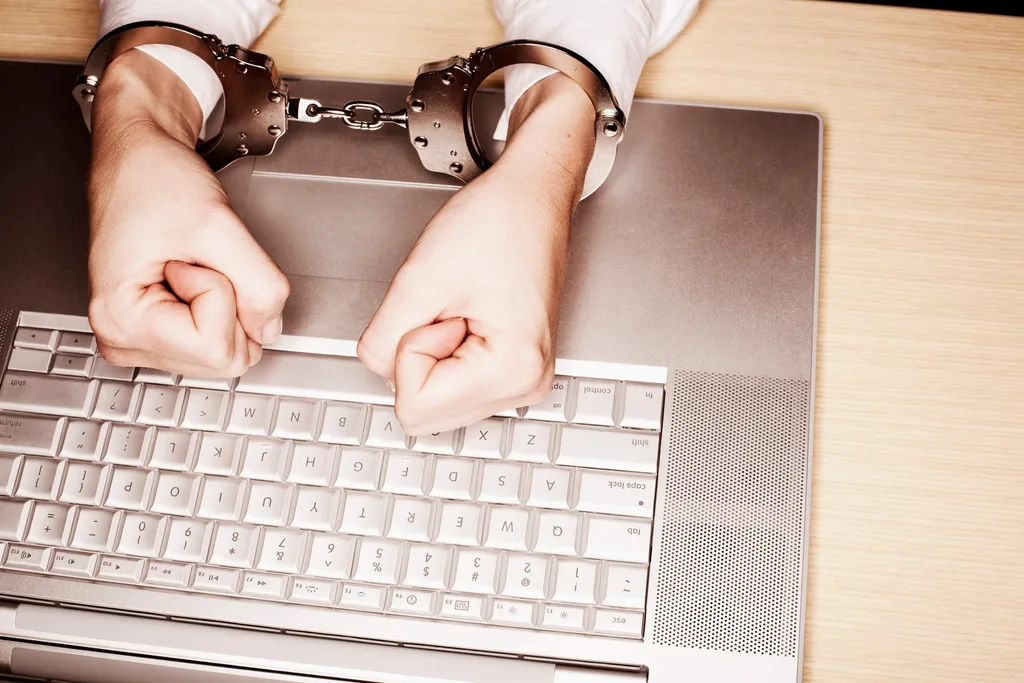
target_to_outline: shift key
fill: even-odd
[[[15,415],[0,412],[0,453],[11,453],[33,455],[51,455],[56,452],[60,434],[60,418],[41,417],[25,415]]]
[[[32,373],[8,372],[4,377],[0,390],[0,410],[4,410],[61,415],[72,417],[86,417],[86,411],[91,398],[91,384],[89,380],[43,375]]]

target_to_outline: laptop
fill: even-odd
[[[86,180],[90,139],[70,94],[77,66],[2,61],[0,75],[23,106],[9,108],[0,173],[0,594],[0,667],[6,676],[88,683],[257,681],[415,683],[663,683],[681,681],[792,683],[800,679],[807,569],[823,123],[812,113],[637,101],[613,173],[600,191],[581,205],[574,224],[558,341],[556,378],[545,400],[454,431],[412,439],[394,418],[392,393],[354,358],[356,341],[421,228],[459,185],[422,169],[404,131],[352,132],[338,122],[293,125],[272,156],[241,160],[221,173],[234,207],[292,282],[283,336],[246,375],[232,381],[205,381],[139,368],[115,368],[98,356],[88,325]],[[291,93],[333,103],[365,98],[399,109],[408,88],[374,83],[294,79]],[[480,96],[481,118],[494,121],[501,107],[500,92]]]

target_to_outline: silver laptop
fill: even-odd
[[[111,366],[98,356],[87,322],[85,182],[90,141],[70,94],[76,66],[5,62],[0,75],[22,105],[8,108],[0,183],[0,666],[12,676],[92,683],[151,681],[351,681],[389,683],[793,682],[800,679],[806,579],[822,145],[821,119],[810,113],[637,102],[613,174],[601,191],[581,205],[574,227],[558,349],[557,377],[546,400],[451,432],[409,439],[394,418],[391,392],[353,357],[356,341],[419,231],[458,186],[421,168],[401,129],[361,135],[329,122],[292,128],[272,156],[243,160],[221,174],[237,210],[292,281],[283,337],[243,378],[219,382]],[[298,79],[292,93],[332,102],[369,98],[398,109],[405,87]],[[497,118],[500,94],[483,96],[483,116]]]

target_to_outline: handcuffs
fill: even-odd
[[[314,99],[288,97],[288,85],[282,81],[271,57],[234,45],[225,45],[215,36],[200,33],[184,26],[166,23],[143,22],[126,25],[105,35],[92,50],[73,91],[87,122],[91,121],[91,106],[104,70],[117,56],[139,45],[166,44],[185,49],[205,61],[218,75],[224,89],[224,118],[220,133],[196,148],[215,172],[243,157],[272,153],[279,139],[287,133],[289,121],[317,123],[324,118],[340,118],[352,130],[375,131],[390,123],[407,128],[411,142],[424,168],[469,182],[491,166],[479,142],[473,118],[473,101],[482,82],[495,71],[516,64],[535,64],[550,67],[568,76],[586,92],[595,107],[595,151],[587,176],[599,184],[608,175],[625,128],[625,116],[603,76],[582,57],[565,48],[534,41],[511,41],[476,50],[468,59],[459,56],[422,65],[406,100],[406,109],[390,113],[374,102],[352,101],[339,108],[326,106]]]

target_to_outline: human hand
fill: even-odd
[[[282,308],[289,293],[289,282],[236,216],[218,180],[194,149],[203,118],[194,96],[173,72],[142,52],[132,50],[117,58],[106,70],[94,102],[92,160],[89,185],[90,231],[89,269],[91,292],[89,316],[102,356],[115,365],[151,367],[198,377],[236,377],[261,358],[262,346],[280,336]]]
[[[510,119],[510,141],[494,166],[452,197],[431,220],[397,274],[385,298],[359,342],[358,353],[364,364],[396,388],[396,413],[406,432],[415,435],[457,428],[506,409],[541,401],[553,377],[555,335],[566,261],[571,218],[582,193],[583,181],[594,147],[594,108],[585,93],[567,77],[557,74],[537,83],[517,104]]]

